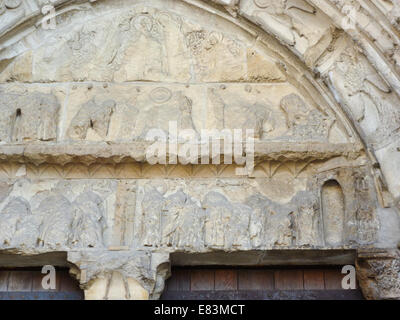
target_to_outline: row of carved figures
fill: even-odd
[[[269,247],[311,246],[338,246],[343,245],[345,212],[343,194],[338,184],[327,185],[324,193],[323,208],[321,208],[321,199],[312,192],[302,191],[296,194],[289,203],[283,204],[275,202],[260,194],[255,194],[249,197],[242,203],[236,203],[229,200],[224,194],[212,191],[207,193],[200,202],[181,190],[166,197],[155,188],[147,191],[144,195],[141,205],[142,224],[139,234],[143,246],[154,247],[171,247],[192,250],[211,248],[238,248],[245,249]]]
[[[179,130],[191,129],[196,131],[192,111],[192,100],[181,91],[174,92],[167,88],[154,88],[147,97],[133,105],[121,105],[112,99],[99,101],[94,97],[90,100],[82,104],[67,126],[67,139],[78,140],[86,140],[90,132],[101,139],[109,139],[109,132],[113,116],[118,113],[123,113],[123,121],[118,125],[119,131],[117,140],[126,141],[143,140],[150,129],[169,131],[169,121],[176,121]],[[209,96],[215,114],[217,130],[230,129],[254,130],[255,138],[264,139],[274,139],[318,141],[327,141],[334,119],[328,116],[306,104],[302,98],[296,94],[291,94],[282,98],[279,111],[275,111],[268,103],[253,103],[239,96],[229,103],[217,90],[210,89]],[[4,93],[0,95],[0,142],[57,141],[57,135],[60,105],[55,95],[35,92],[22,94],[14,93]],[[277,133],[281,131],[282,126],[287,132]]]
[[[89,191],[81,194],[71,203],[63,194],[48,192],[36,195],[37,199],[33,199],[29,202],[22,197],[11,197],[0,212],[0,247],[16,247],[39,248],[41,247],[55,249],[68,247],[89,248],[94,247],[103,246],[103,233],[105,226],[105,213],[102,199],[93,192]],[[32,208],[31,204],[37,202],[38,204],[37,208]]]

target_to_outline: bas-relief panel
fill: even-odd
[[[361,185],[353,186],[360,183],[359,178],[355,179],[352,175],[362,175],[363,171],[343,170],[318,175],[310,180],[306,187],[297,184],[290,195],[274,194],[267,188],[264,180],[228,180],[224,179],[195,181],[167,180],[140,180],[138,184],[135,218],[135,239],[139,246],[169,249],[175,251],[202,252],[212,250],[239,250],[285,248],[335,248],[372,243],[375,239],[378,226],[374,204],[375,200],[372,180],[367,177]],[[280,189],[284,188],[285,183],[280,180]],[[365,197],[359,198],[364,191]],[[358,187],[365,190],[358,192]],[[333,183],[334,188],[329,186]]]
[[[280,168],[273,178],[262,178],[246,179],[217,177],[189,179],[177,178],[160,179],[159,175],[151,179],[139,179],[123,180],[109,179],[51,180],[35,179],[1,180],[0,191],[1,248],[6,249],[18,248],[33,252],[43,252],[54,250],[77,250],[118,246],[154,249],[161,248],[176,251],[242,250],[281,248],[334,248],[372,243],[375,239],[378,226],[375,209],[376,198],[372,180],[366,173],[365,168],[349,168],[324,171],[313,170],[296,177],[290,174],[290,170]],[[339,211],[331,213],[332,207],[341,209],[342,217],[337,216]],[[329,187],[333,181],[334,188]]]
[[[28,88],[23,86],[13,85],[0,88],[0,143],[23,143],[39,141],[46,142],[56,142],[58,135],[58,125],[60,121],[59,117],[65,95],[65,91],[63,87],[55,88],[36,86],[33,88]]]
[[[231,129],[254,130],[255,138],[261,140],[345,143],[350,140],[330,110],[323,110],[300,94],[293,86],[287,83],[277,84],[164,85],[138,83],[134,84],[95,84],[51,85],[47,86],[29,85],[4,85],[0,87],[0,107],[3,111],[0,115],[0,120],[3,125],[0,131],[0,141],[5,143],[95,141],[131,142],[144,140],[150,129],[158,129],[168,133],[170,120],[176,122],[178,131],[191,128],[200,135],[201,129]]]
[[[33,182],[27,179],[20,179],[14,182],[8,181],[1,182],[2,188],[2,200],[0,206],[0,247],[7,249],[25,250],[26,252],[94,248],[102,248],[110,240],[111,232],[109,228],[112,222],[115,200],[115,194],[117,182],[109,180],[97,181],[93,180],[89,181],[82,180],[76,181],[45,180]]]
[[[338,93],[349,113],[362,130],[368,143],[373,145],[376,149],[380,149],[397,140],[399,136],[398,132],[400,127],[400,110],[396,107],[400,104],[400,99],[396,93],[392,90],[386,82],[369,63],[366,57],[357,53],[352,47],[348,46],[341,55],[330,71],[330,80]]]
[[[240,3],[240,13],[259,25],[265,30],[273,34],[283,41],[288,45],[292,46],[297,54],[303,58],[307,65],[313,65],[329,46],[334,39],[334,29],[326,22],[329,18],[324,15],[319,9],[312,6],[307,2],[302,0],[289,1],[279,0],[242,0]]]
[[[170,10],[161,10],[140,4],[130,9],[122,8],[104,12],[101,5],[94,9],[95,14],[83,17],[72,17],[67,27],[61,22],[50,38],[45,34],[40,35],[44,40],[39,48],[24,54],[13,66],[6,70],[1,78],[5,81],[16,78],[20,81],[46,82],[81,81],[161,81],[187,83],[192,82],[245,81],[285,81],[285,75],[270,57],[261,53],[257,54],[258,64],[268,67],[269,72],[258,71],[254,68],[253,45],[242,32],[223,33],[217,25],[211,27],[202,17],[191,14],[175,13]],[[19,74],[17,65],[23,63],[31,72]],[[97,14],[102,16],[100,22]]]

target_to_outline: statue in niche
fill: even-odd
[[[64,247],[69,244],[70,237],[73,220],[73,207],[69,200],[62,195],[58,194],[53,194],[49,192],[49,195],[42,200],[36,211],[42,216],[42,222],[40,226],[39,240],[39,244],[43,246],[53,248],[55,249]]]
[[[334,122],[333,118],[326,116],[319,111],[308,106],[298,94],[291,94],[284,97],[281,101],[281,108],[285,115],[288,129],[288,134],[291,138],[303,140],[317,140],[327,141],[329,137],[329,132]]]
[[[82,140],[86,139],[89,128],[95,131],[98,136],[105,140],[108,135],[108,133],[112,115],[115,110],[116,104],[114,100],[109,100],[105,101],[100,104],[96,104],[95,99],[92,99],[81,106],[78,112],[72,120],[69,128],[68,133],[69,137]]]
[[[302,246],[313,246],[322,244],[320,218],[320,211],[319,204],[320,200],[313,194],[303,191],[305,192],[298,192],[291,202],[296,209],[294,214],[295,218],[296,233],[296,237],[297,245]]]
[[[176,193],[166,198],[163,211],[162,226],[162,243],[168,246],[184,248],[185,247],[195,248],[204,246],[203,234],[204,224],[202,212],[201,208],[187,195],[181,190]]]
[[[12,197],[9,201],[0,214],[0,246],[9,246],[16,243],[20,244],[18,240],[14,238],[18,230],[24,226],[28,221],[32,214],[31,209],[29,204],[24,198],[18,197]],[[25,243],[21,243],[22,246],[24,244],[28,246],[32,243],[29,243],[29,234],[36,231],[35,229],[31,230],[24,230],[29,232],[25,234],[26,239]]]
[[[104,219],[105,213],[103,202],[100,196],[90,191],[88,191],[78,196],[72,204],[74,213],[74,217],[72,225],[73,234],[72,241],[72,245],[84,248],[91,248],[103,246],[103,232],[106,226]]]
[[[57,99],[54,95],[37,92],[19,94],[13,93],[0,95],[0,106],[1,110],[0,121],[1,126],[0,133],[0,141],[12,142],[36,141],[34,140],[47,141],[56,140],[57,136],[57,126],[58,114],[60,106]]]
[[[144,246],[152,247],[156,247],[160,245],[161,241],[161,217],[164,206],[164,191],[160,192],[157,188],[150,186],[145,186],[145,193],[143,199],[141,203],[142,213],[142,242]]]
[[[275,129],[275,121],[272,110],[270,105],[259,103],[250,103],[247,101],[240,98],[230,100],[229,103],[225,102],[221,95],[218,94],[215,89],[209,89],[209,98],[211,100],[217,122],[217,130],[228,129],[232,130],[237,129],[241,129],[245,132],[248,128],[254,130],[254,137],[260,139],[264,138],[267,134]]]

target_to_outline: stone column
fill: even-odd
[[[169,254],[161,253],[155,253],[144,251],[96,251],[74,252],[68,253],[68,260],[75,266],[71,268],[71,272],[75,275],[80,282],[81,287],[85,292],[85,300],[138,300],[159,299],[164,289],[165,281],[170,275],[170,267]]]
[[[358,251],[357,268],[359,283],[365,298],[369,300],[400,300],[400,251],[396,249],[391,250],[365,249]]]

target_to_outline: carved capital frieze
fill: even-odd
[[[359,250],[358,253],[357,266],[359,283],[364,295],[366,299],[375,300],[400,300],[400,251],[395,249],[393,250],[381,250],[373,249],[371,250]]]

